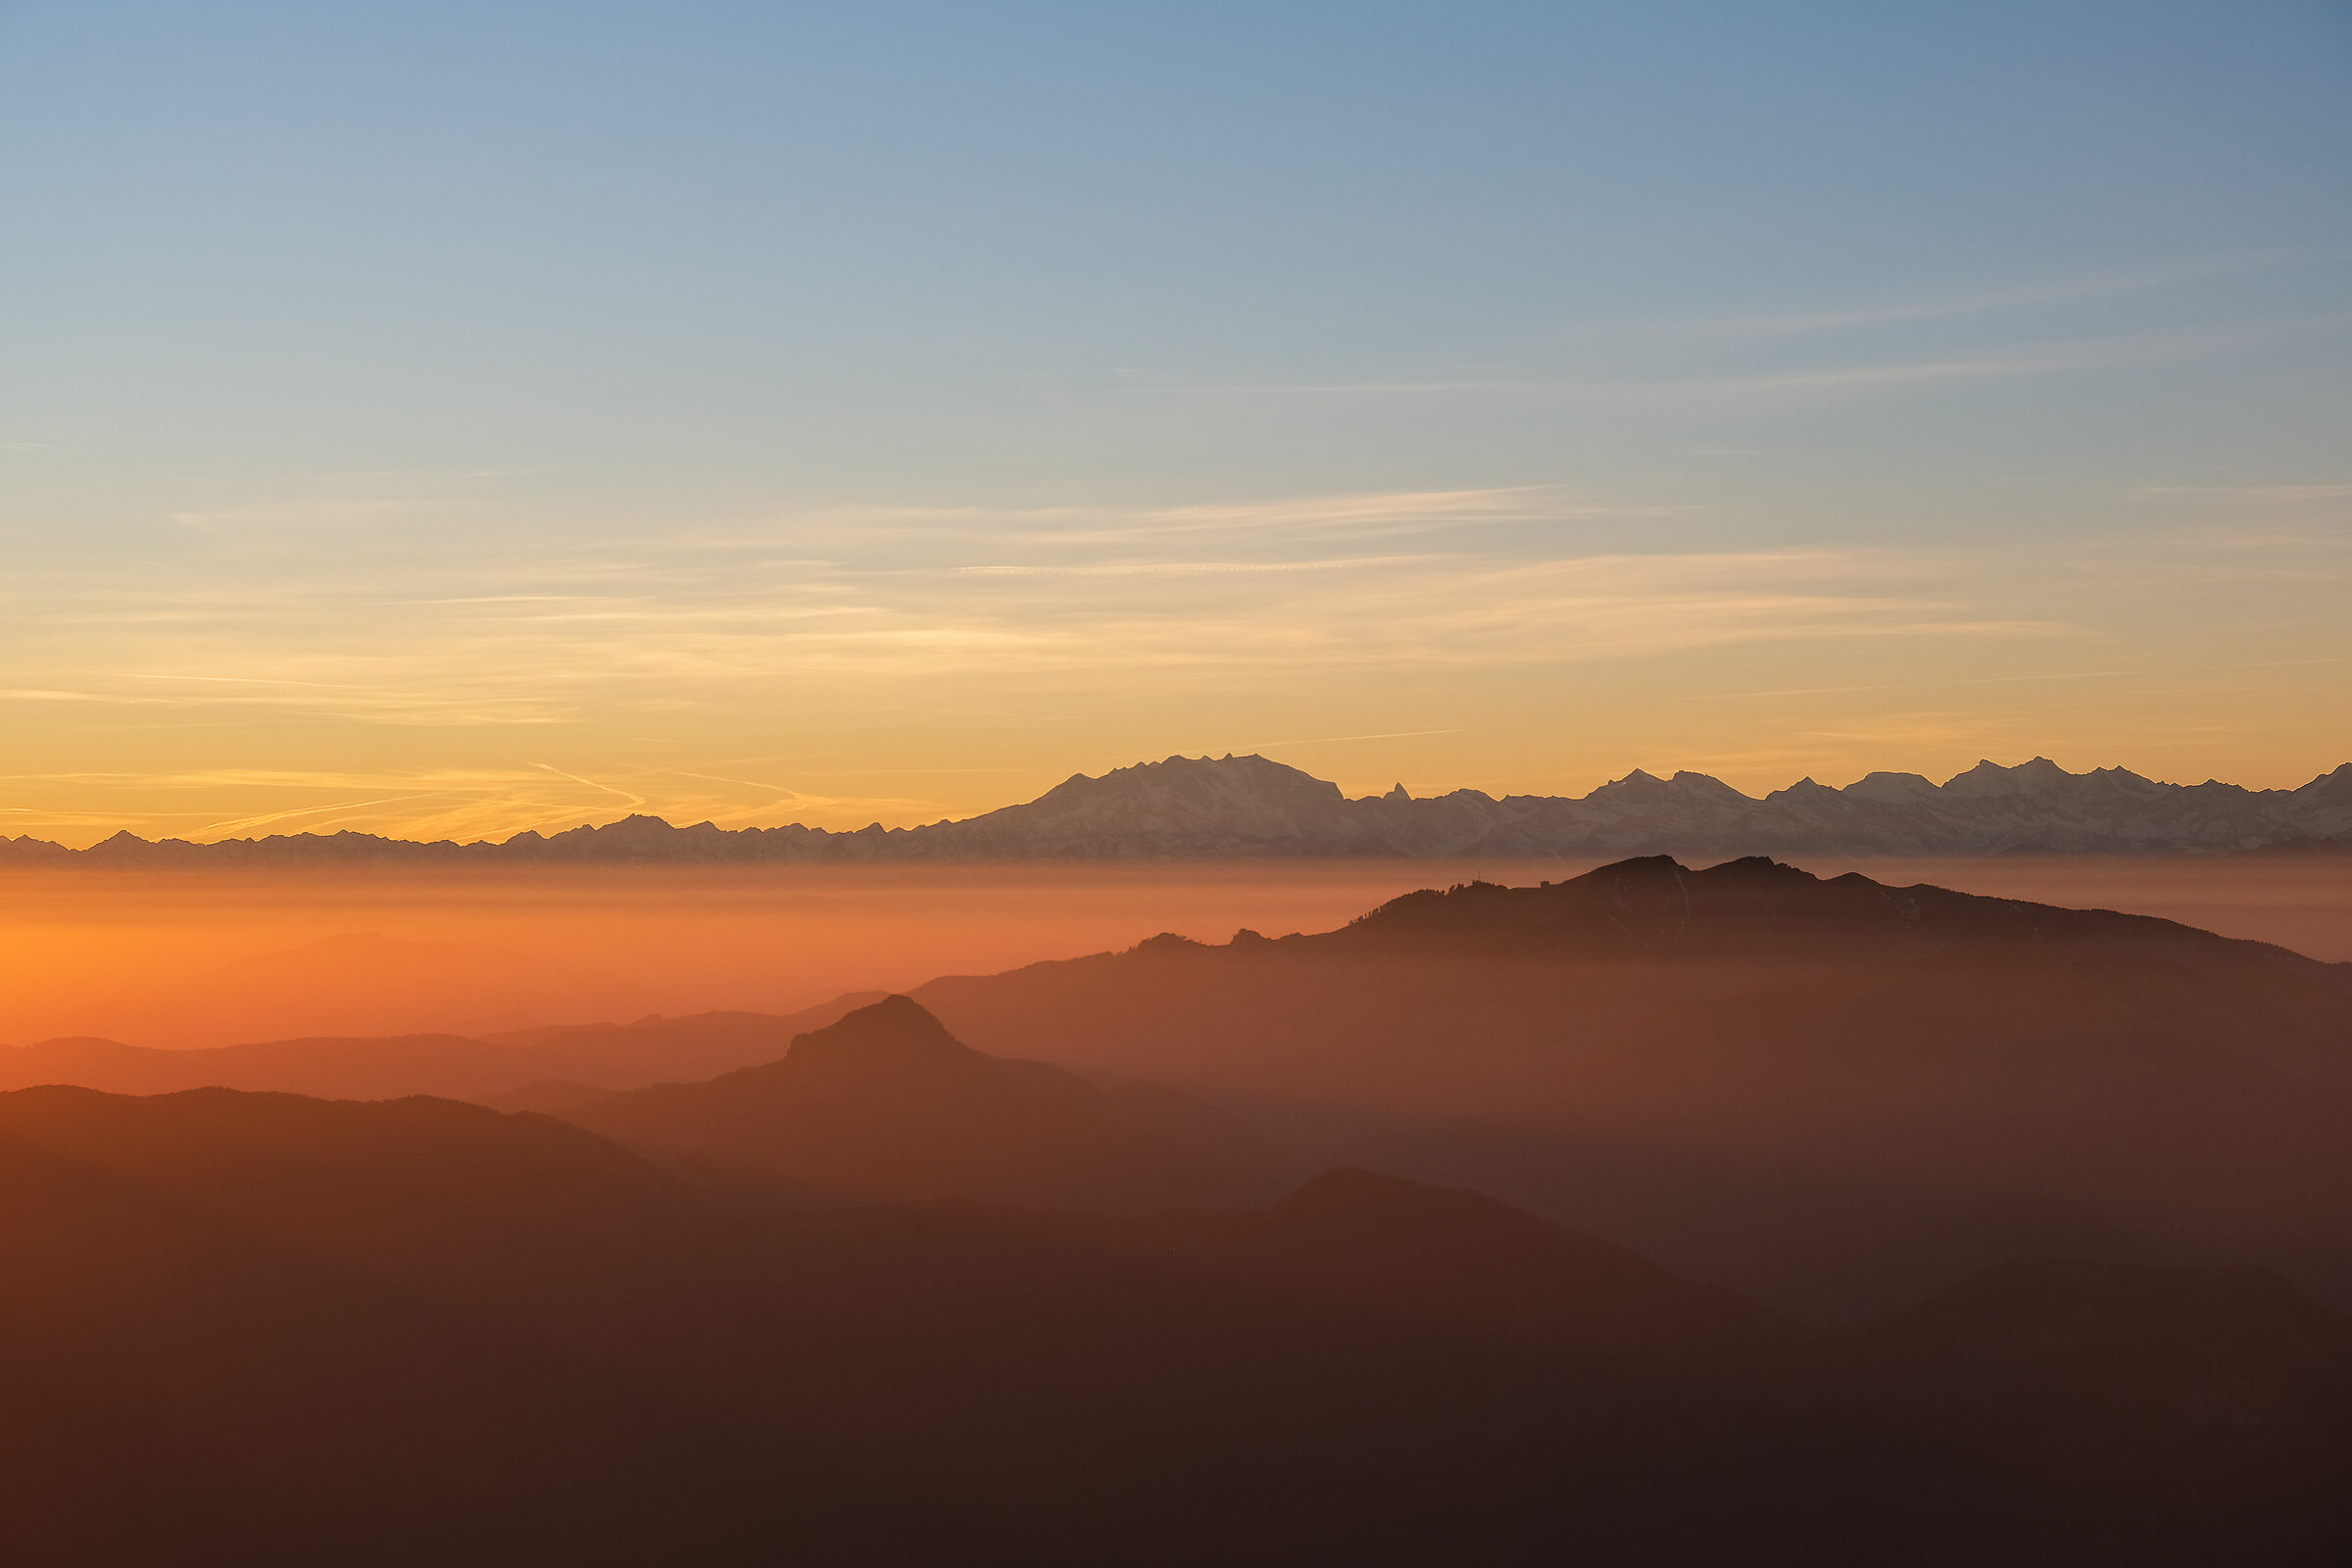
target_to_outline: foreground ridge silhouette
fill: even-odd
[[[2252,790],[2217,781],[2188,786],[2154,781],[2119,767],[2073,775],[2043,758],[2006,768],[1987,760],[1938,785],[1918,774],[1878,772],[1838,790],[1804,780],[1756,800],[1707,775],[1684,771],[1662,779],[1638,769],[1580,798],[1489,795],[1468,789],[1417,800],[1400,785],[1383,795],[1347,800],[1337,786],[1257,755],[1144,762],[1096,777],[1076,775],[1038,799],[958,821],[841,832],[796,824],[728,830],[708,821],[683,827],[645,813],[543,836],[530,830],[497,843],[417,842],[348,831],[200,843],[145,840],[126,830],[79,852],[29,837],[0,838],[0,864],[122,867],[343,864],[378,860],[449,865],[593,862],[818,862],[1252,858],[1807,854],[2200,853],[2352,850],[2352,762],[2291,790]]]
[[[1563,1543],[1608,1561],[2322,1562],[2352,1540],[2339,1479],[2352,1455],[2352,1322],[2266,1272],[2034,1264],[1992,1272],[1865,1328],[1824,1335],[1478,1196],[1356,1170],[1323,1174],[1270,1206],[1127,1217],[940,1202],[794,1216],[748,1189],[662,1168],[552,1119],[424,1099],[354,1103],[210,1089],[142,1099],[55,1087],[0,1094],[0,1242],[13,1271],[0,1309],[0,1549],[19,1561],[1384,1562],[1555,1560]]]

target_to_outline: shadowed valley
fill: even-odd
[[[360,1104],[209,1090],[136,1100],[58,1087],[0,1095],[0,1235],[21,1271],[0,1341],[9,1500],[0,1542],[40,1561],[230,1556],[261,1561],[765,1560],[780,1550],[837,1561],[1546,1560],[1560,1543],[1655,1561],[2078,1560],[2082,1551],[2195,1562],[2223,1540],[2291,1555],[2343,1540],[2331,1480],[2351,1453],[2352,1323],[2261,1272],[2170,1274],[2077,1268],[1989,1278],[1858,1335],[1815,1336],[1741,1300],[1477,1197],[1356,1172],[1321,1176],[1270,1207],[1128,1219],[946,1203],[794,1216],[742,1194],[681,1179],[550,1120],[426,1099]],[[2065,1441],[2046,1435],[2054,1375],[2067,1378]]]

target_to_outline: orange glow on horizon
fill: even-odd
[[[1402,892],[1476,878],[1524,884],[1575,874],[1581,863],[1493,860],[1246,863],[1040,867],[924,866],[532,869],[440,877],[387,869],[347,876],[13,872],[0,879],[0,1044],[84,1034],[166,1048],[311,1035],[478,1031],[722,1009],[787,1012],[850,991],[906,989],[946,973],[982,973],[1130,946],[1162,930],[1219,943],[1245,925],[1270,935],[1334,928]],[[1820,875],[1854,869],[1896,884],[1924,881],[1979,892],[2160,914],[2234,935],[2274,941],[2327,959],[2352,959],[2352,889],[2331,862],[2284,857],[2269,859],[1817,861]]]

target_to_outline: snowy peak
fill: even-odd
[[[1943,793],[1960,799],[1980,799],[2046,792],[2072,783],[2077,778],[2046,758],[2037,758],[2009,768],[1984,760],[1945,783]]]
[[[1668,786],[1678,799],[1704,800],[1723,805],[1752,806],[1756,804],[1752,799],[1710,775],[1681,769],[1673,775]]]
[[[2352,811],[2352,763],[2346,763],[2328,773],[2323,774],[2292,792],[2295,798],[2316,805],[2328,805]]]
[[[1254,754],[1239,757],[1228,754],[1220,759],[1172,756],[1158,762],[1143,762],[1096,776],[1075,775],[1025,808],[1007,808],[1016,810],[1057,805],[1099,808],[1107,805],[1153,811],[1220,807],[1243,803],[1281,810],[1333,804],[1343,799],[1337,785]]]
[[[1623,777],[1603,784],[1585,798],[1589,801],[1611,799],[1650,800],[1658,798],[1666,788],[1665,781],[1642,768],[1635,768]]]
[[[1712,776],[1688,770],[1679,770],[1666,780],[1637,768],[1621,779],[1602,785],[1585,799],[1585,804],[1656,806],[1673,805],[1728,807],[1750,807],[1759,804]]]
[[[1894,804],[1909,804],[1936,798],[1940,794],[1939,787],[1921,774],[1904,772],[1875,771],[1838,793],[1854,799]]]
[[[2167,784],[2116,766],[2075,775],[2044,757],[2009,766],[1985,760],[1939,786],[1918,773],[1876,771],[1835,790],[1808,778],[1757,800],[1707,774],[1682,769],[1665,778],[1638,768],[1582,796],[1490,796],[1472,788],[1417,799],[1399,783],[1384,794],[1349,800],[1336,784],[1258,755],[1217,757],[1176,757],[1065,780],[1035,800],[973,817],[906,828],[831,831],[795,824],[726,831],[707,821],[683,828],[644,813],[551,835],[523,832],[501,844],[416,843],[348,832],[200,844],[145,841],[126,831],[79,853],[28,838],[0,839],[0,864],[64,863],[126,866],[322,866],[385,859],[470,863],[575,860],[670,862],[1236,858],[1279,857],[1554,857],[1594,860],[1649,854],[1723,858],[1737,856],[2237,853],[2261,850],[2352,851],[2352,763],[2290,790],[2249,790],[2228,783]]]
[[[1015,855],[1049,853],[1052,844],[1083,845],[1088,856],[1260,853],[1280,849],[1311,834],[1348,805],[1337,785],[1256,755],[1229,756],[1220,759],[1176,757],[1109,771],[1098,777],[1075,775],[1035,801],[929,830],[975,849]]]

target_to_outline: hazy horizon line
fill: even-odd
[[[227,829],[218,838],[172,836],[145,838],[124,822],[114,833],[76,848],[27,833],[12,836],[0,830],[0,843],[47,845],[76,854],[126,838],[145,845],[183,844],[198,847],[314,837],[321,838],[358,837],[390,844],[502,847],[529,837],[548,840],[582,831],[594,832],[635,819],[654,821],[679,833],[705,827],[725,835],[780,831],[793,826],[823,837],[851,837],[877,831],[895,836],[973,821],[998,811],[1032,805],[1070,783],[1099,782],[1117,774],[1183,763],[1217,763],[1255,760],[1296,773],[1321,784],[1331,783],[1306,770],[1255,752],[1226,753],[1222,758],[1172,753],[1160,760],[1148,759],[1093,774],[1080,771],[1029,800],[1011,802],[961,817],[949,817],[893,827],[877,821],[860,828],[825,828],[797,821],[725,827],[712,818],[681,823],[662,813],[643,809],[647,800],[544,764],[533,765],[567,779],[605,789],[628,802],[625,808],[608,813],[572,811],[510,833],[501,838],[418,838],[341,827],[330,833],[307,829],[239,838],[235,830],[297,817],[347,811],[383,802],[340,802],[313,808],[284,810],[215,826]],[[1877,769],[1843,785],[1821,785],[1810,774],[1759,796],[1749,795],[1714,775],[1686,768],[1656,774],[1639,765],[1582,795],[1493,795],[1469,785],[1451,790],[1405,795],[1407,800],[1427,802],[1470,793],[1497,803],[1516,799],[1584,803],[1606,791],[1641,779],[1670,785],[1687,777],[1715,787],[1759,806],[1806,785],[1842,795],[1873,779],[1917,780],[1938,793],[1963,777],[1986,768],[2013,774],[2039,763],[2069,778],[2080,779],[2118,773],[2161,788],[2177,790],[2216,785],[2253,795],[2291,795],[2352,767],[2352,760],[2320,772],[2303,786],[2253,788],[2211,777],[2194,785],[2155,778],[2117,763],[2074,773],[2040,753],[2023,762],[2004,764],[1985,758],[1940,781],[1908,770]],[[1261,744],[1265,749],[1361,739],[1379,739],[1387,736],[1346,736]],[[0,808],[0,819],[10,815],[36,815],[50,821],[71,813],[39,812],[29,808]],[[466,793],[464,787],[420,790],[399,799],[417,799]],[[1341,800],[1353,805],[1388,798],[1382,791],[1353,797],[1341,792]],[[559,821],[568,824],[546,834],[539,827]],[[1406,733],[1448,733],[1444,730]],[[388,782],[376,787],[397,787]]]

